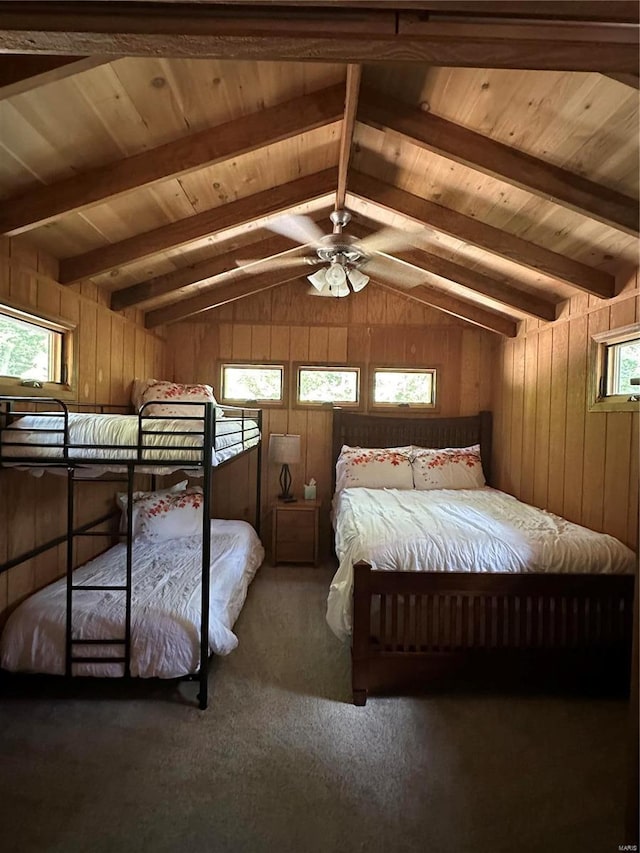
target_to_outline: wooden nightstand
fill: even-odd
[[[274,566],[282,562],[305,563],[318,564],[318,532],[319,510],[322,502],[318,500],[300,500],[293,503],[278,502],[273,506],[272,525],[272,559]]]

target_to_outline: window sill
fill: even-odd
[[[640,401],[630,401],[626,398],[622,399],[605,399],[597,400],[589,405],[588,410],[591,413],[633,412],[640,412]]]
[[[77,393],[71,386],[67,386],[54,383],[45,383],[41,388],[36,388],[22,385],[18,382],[13,382],[9,380],[4,381],[0,380],[0,395],[15,397],[31,397],[54,398],[69,402],[76,401],[77,397]]]

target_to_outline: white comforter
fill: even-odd
[[[137,415],[124,415],[81,413],[69,413],[69,424],[70,458],[90,461],[94,459],[123,461],[137,458],[139,419]],[[200,453],[192,451],[202,446],[202,421],[158,418],[145,418],[143,429],[158,431],[161,435],[145,435],[142,458],[156,464],[145,466],[141,473],[168,473],[166,467],[158,468],[166,460],[181,461],[179,469],[200,459]],[[59,431],[65,424],[60,416],[43,414],[36,416],[23,416],[1,433],[2,453],[4,457],[28,457],[34,460],[63,458],[63,437]],[[212,464],[217,465],[259,442],[259,431],[255,420],[245,420],[244,427],[238,419],[222,417],[215,421],[215,450]],[[106,469],[93,469],[96,476],[107,470],[122,472],[127,468],[109,465]],[[195,432],[194,436],[174,434],[177,432]],[[108,449],[99,449],[98,445],[109,445]],[[45,432],[58,429],[57,433]]]
[[[135,676],[170,678],[196,672],[199,667],[201,573],[201,538],[186,538],[154,543],[141,537],[134,541],[131,674]],[[211,578],[209,644],[211,653],[226,655],[237,646],[238,641],[232,629],[245,600],[248,587],[264,557],[264,551],[256,533],[247,522],[214,520],[211,524]],[[63,578],[26,599],[10,616],[0,642],[0,662],[6,670],[61,674],[65,669],[66,606],[66,582]],[[81,591],[72,593],[74,637],[92,639],[124,637],[125,592]],[[98,585],[125,583],[126,545],[119,544],[74,573],[75,584]],[[122,676],[122,664],[109,664],[75,664],[74,674],[98,676]],[[82,646],[74,646],[74,654],[90,656],[118,656],[123,654],[123,646]]]
[[[611,573],[633,573],[636,561],[633,552],[613,537],[592,531],[550,513],[522,503],[510,495],[489,488],[469,490],[406,490],[351,488],[339,492],[334,499],[334,523],[336,535],[336,551],[340,564],[331,584],[326,619],[337,637],[344,638],[351,632],[351,598],[353,583],[353,563],[366,560],[377,570],[488,572]]]

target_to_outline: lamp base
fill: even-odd
[[[288,503],[297,502],[297,498],[295,496],[291,495],[278,495],[278,499],[279,501]]]

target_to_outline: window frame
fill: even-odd
[[[627,326],[598,333],[591,336],[589,355],[589,385],[588,412],[638,412],[638,401],[632,400],[633,394],[607,394],[609,360],[607,351],[610,347],[640,338],[640,323],[635,323]],[[640,395],[640,385],[637,393]]]
[[[243,359],[219,359],[217,373],[219,380],[217,400],[221,406],[230,406],[234,407],[249,406],[263,408],[288,408],[288,386],[287,363],[283,361],[278,361]],[[228,367],[263,368],[278,368],[281,372],[281,400],[255,399],[240,400],[224,397],[224,370]]]
[[[0,393],[8,396],[23,397],[51,397],[67,400],[75,400],[77,396],[77,325],[57,316],[53,316],[30,307],[25,307],[0,299],[0,313],[24,322],[60,334],[59,343],[56,347],[59,361],[60,381],[23,380],[20,376],[0,375]],[[40,384],[22,384],[33,382]]]
[[[366,387],[365,368],[362,363],[348,364],[337,362],[306,361],[292,363],[292,383],[291,396],[292,408],[320,410],[338,408],[353,411],[362,411],[364,407],[364,391]],[[340,370],[352,372],[356,372],[358,376],[357,397],[357,402],[342,402],[330,401],[316,402],[299,400],[299,378],[301,369],[311,369],[321,371],[336,371]]]
[[[376,363],[369,366],[369,408],[373,410],[392,411],[439,412],[440,408],[438,393],[438,375],[441,369],[440,365],[433,365],[429,367],[424,367],[413,365],[403,365]],[[375,397],[375,381],[377,372],[418,373],[422,374],[427,373],[432,374],[432,402],[427,404],[417,403],[396,403],[376,402]]]

